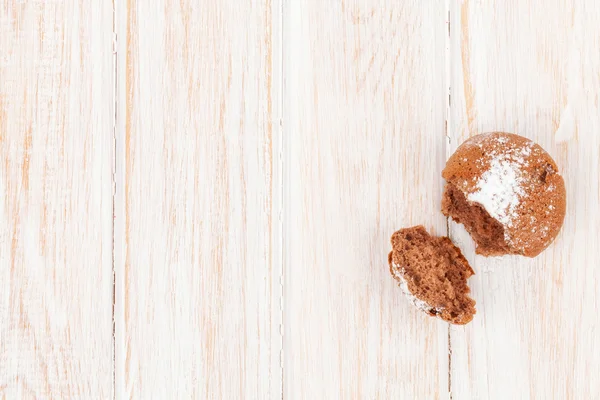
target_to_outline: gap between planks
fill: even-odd
[[[113,69],[113,133],[113,151],[111,168],[112,190],[112,219],[111,223],[112,235],[112,276],[113,280],[112,291],[112,329],[113,341],[112,345],[113,367],[113,383],[112,387],[113,395],[113,400],[116,400],[116,320],[115,315],[116,293],[116,280],[115,237],[116,194],[117,155],[117,119],[118,105],[117,101],[118,93],[118,71],[117,48],[116,19],[116,9],[115,0],[112,0],[112,47]]]
[[[447,28],[445,38],[444,62],[445,68],[445,91],[444,95],[446,103],[446,107],[444,140],[444,152],[447,159],[449,155],[447,153],[450,147],[448,142],[450,137],[448,130],[449,128],[449,119],[451,114],[450,110],[451,104],[451,69],[451,53],[450,49],[451,37],[451,29],[450,0],[445,1],[446,20]],[[448,384],[447,382],[448,399],[453,400],[452,389],[452,358],[451,325],[448,323],[447,340],[448,354],[447,373]],[[446,216],[446,236],[450,237],[449,218]]]

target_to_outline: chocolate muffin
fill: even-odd
[[[476,253],[487,256],[496,256],[511,254],[535,257],[551,244],[557,235],[563,223],[566,207],[566,195],[564,182],[553,159],[536,143],[518,135],[501,132],[493,132],[476,135],[464,142],[448,160],[442,175],[447,182],[442,202],[442,212],[457,222],[463,224],[476,243]]]
[[[468,296],[470,290],[466,281],[474,272],[458,248],[446,237],[434,237],[428,234],[422,225],[403,229],[394,233],[391,239],[393,251],[388,255],[388,260],[391,274],[398,281],[400,288],[412,303],[420,310],[454,324],[465,324],[472,320],[475,310],[475,301]]]

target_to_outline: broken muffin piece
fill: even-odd
[[[435,316],[454,324],[465,324],[472,320],[475,311],[475,301],[468,296],[470,290],[467,284],[467,280],[474,272],[461,252],[447,237],[436,237],[429,235],[422,225],[409,228],[401,229],[393,234],[391,239],[392,251],[389,255],[388,260],[391,274],[399,283],[400,288],[414,305],[431,316]]]

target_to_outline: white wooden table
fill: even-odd
[[[0,399],[8,399],[550,399],[600,399],[600,100],[600,2],[594,0],[435,1],[431,0],[0,0]],[[447,221],[439,211],[443,182],[440,175],[446,158],[468,136],[490,130],[512,131],[536,140],[556,158],[569,190],[566,222],[555,243],[536,259],[479,257],[463,227]],[[420,223],[437,234],[447,234],[460,245],[477,273],[470,281],[478,311],[472,324],[457,328],[418,312],[402,297],[387,269],[388,238],[395,229]]]

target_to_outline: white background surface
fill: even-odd
[[[600,399],[600,315],[600,184],[600,4],[596,1],[504,1],[214,0],[82,1],[74,0],[6,0],[0,3],[0,399],[220,398],[225,399]],[[439,210],[443,183],[440,175],[446,158],[469,136],[489,130],[511,131],[536,140],[554,157],[565,178],[568,192],[567,218],[558,239],[536,259],[476,257],[472,241],[461,226],[446,221]],[[395,229],[416,224],[451,238],[461,247],[477,274],[469,281],[478,307],[474,321],[465,327],[450,325],[417,312],[402,296],[388,272],[389,238]]]

